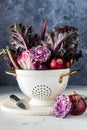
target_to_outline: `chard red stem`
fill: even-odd
[[[41,40],[44,40],[45,33],[47,25],[47,21],[45,21],[42,29]]]
[[[15,69],[20,69],[20,66],[18,64],[14,55],[10,49],[7,49],[8,57],[9,55],[10,60],[12,63]]]
[[[54,50],[53,49],[53,54],[56,53],[56,52],[61,45],[62,41],[61,42],[60,41]]]

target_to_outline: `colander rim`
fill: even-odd
[[[58,73],[62,73],[60,74],[65,73],[66,73],[70,71],[70,68],[65,68],[67,69],[63,69],[49,70],[27,70],[19,69],[15,69],[15,73],[18,75],[36,75],[38,74],[43,75],[47,75],[45,74],[50,75],[58,75]]]

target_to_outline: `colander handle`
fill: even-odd
[[[63,79],[63,77],[68,76],[74,74],[75,74],[81,70],[73,70],[73,71],[63,74],[60,76],[58,82],[61,83],[62,83]],[[15,71],[8,70],[7,72],[6,70],[6,74],[12,75],[12,76],[16,77],[16,75]]]
[[[63,77],[68,76],[74,74],[75,74],[81,70],[74,70],[65,74],[62,74],[59,78],[58,82],[61,83],[62,83],[63,79]]]
[[[6,70],[6,74],[12,75],[12,76],[16,77],[16,75],[15,71],[8,70],[7,72]]]

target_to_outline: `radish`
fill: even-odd
[[[50,69],[64,69],[66,67],[66,63],[64,59],[62,58],[54,58],[53,60],[52,58],[50,65]]]

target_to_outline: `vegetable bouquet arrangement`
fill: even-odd
[[[18,23],[8,26],[10,37],[10,43],[13,45],[9,47],[8,46],[5,48],[0,50],[0,56],[3,56],[6,61],[12,69],[16,69],[33,70],[40,70],[63,69],[71,67],[74,63],[76,60],[77,62],[79,58],[82,57],[82,52],[80,49],[79,51],[77,50],[78,44],[78,29],[72,26],[58,27],[52,29],[51,31],[47,32],[46,33],[47,22],[45,21],[43,26],[42,29],[41,35],[38,34],[33,31],[32,26],[26,26],[21,23],[17,24]]]
[[[44,26],[43,24],[41,35],[38,34],[33,31],[32,26],[26,26],[20,23],[18,25],[17,23],[9,26],[10,42],[12,45],[11,44],[9,48],[8,46],[5,48],[0,50],[0,56],[3,56],[7,63],[8,63],[12,70],[18,69],[31,70],[44,70],[63,69],[70,68],[81,56],[82,58],[82,52],[80,49],[78,52],[78,30],[76,27],[72,26],[57,27],[52,29],[48,32],[46,32],[47,22],[44,22]],[[53,113],[56,117],[65,118],[68,114],[79,115],[85,112],[86,110],[86,103],[84,99],[78,94],[74,92],[74,93],[67,96],[65,95],[60,95],[56,97],[53,107]]]

